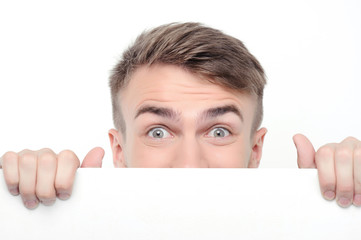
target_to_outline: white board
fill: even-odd
[[[19,196],[15,197],[9,194],[4,183],[2,170],[0,170],[0,239],[134,239],[283,239],[360,239],[361,231],[361,209],[354,206],[345,209],[341,208],[333,201],[326,201],[321,197],[316,170],[282,169],[78,169],[72,197],[66,201],[59,200],[52,206],[48,207],[41,205],[35,210],[29,210],[24,207]]]

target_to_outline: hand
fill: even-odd
[[[361,141],[352,137],[348,137],[340,143],[330,143],[322,146],[316,153],[310,141],[304,136],[300,134],[296,134],[293,139],[297,149],[298,159],[298,164],[299,168],[318,168],[318,174],[321,191],[325,199],[330,200],[336,199],[337,203],[342,207],[347,207],[352,204],[356,206],[361,206]]]
[[[71,194],[76,171],[80,164],[78,157],[71,150],[65,150],[56,155],[51,149],[45,148],[37,151],[24,150],[18,153],[12,152],[5,153],[0,159],[0,168],[2,168],[7,186],[11,194],[16,196],[20,193],[24,204],[27,208],[32,209],[36,208],[41,201],[46,206],[54,204],[56,196],[60,199],[65,200],[69,198]],[[101,167],[104,154],[104,150],[100,146],[91,150],[85,157],[81,167]]]

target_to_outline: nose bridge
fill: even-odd
[[[174,167],[191,168],[207,167],[205,165],[205,164],[204,160],[202,156],[202,151],[200,143],[196,137],[194,136],[184,136],[181,141],[179,145],[176,162]]]

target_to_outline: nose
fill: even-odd
[[[188,137],[181,140],[178,146],[176,158],[172,167],[179,168],[198,168],[207,167],[207,164],[202,153],[202,149],[200,144],[196,137]]]

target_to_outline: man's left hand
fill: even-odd
[[[323,146],[316,151],[310,141],[303,134],[296,134],[293,138],[293,140],[297,149],[298,159],[298,164],[299,168],[317,168],[321,192],[325,199],[332,200],[336,198],[337,203],[342,207],[347,207],[352,204],[356,206],[361,206],[361,141],[353,137],[349,137],[338,143],[330,143]]]

